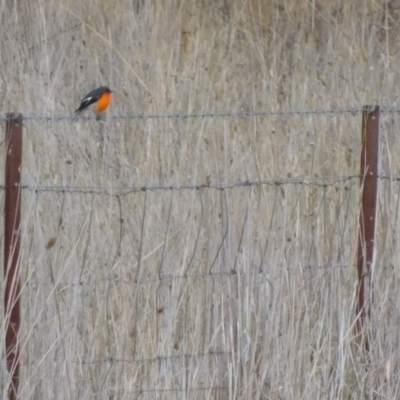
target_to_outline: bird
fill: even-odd
[[[85,109],[89,106],[93,104],[94,105],[93,110],[96,114],[103,112],[107,109],[111,101],[111,93],[113,92],[108,86],[102,86],[96,89],[95,89],[90,92],[83,98],[79,107],[75,112],[75,114],[79,113]]]

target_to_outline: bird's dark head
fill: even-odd
[[[103,86],[98,89],[101,90],[104,94],[104,92],[107,93],[111,93],[115,91],[111,90],[108,86]]]

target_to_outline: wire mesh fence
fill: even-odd
[[[353,337],[360,183],[359,170],[359,120],[353,121],[352,113],[317,114],[281,115],[244,115],[243,121],[204,115],[193,123],[192,116],[149,120],[111,119],[74,124],[67,120],[28,119],[25,124],[22,200],[22,305],[20,394],[24,398],[56,398],[60,381],[69,398],[168,399],[288,398],[296,393],[315,397],[353,390],[360,393],[355,376],[365,365],[354,348]],[[398,245],[399,175],[396,168],[382,157],[381,167],[375,276],[377,313],[372,318],[376,328],[372,343],[380,343],[383,337],[394,346],[397,324],[392,312],[399,306],[396,294]],[[383,123],[386,144],[380,152],[385,156],[397,139],[387,132],[398,123],[391,113]],[[382,370],[376,375],[386,393],[396,393],[399,373],[388,376]],[[384,350],[377,350],[375,357],[385,359]],[[3,372],[3,385],[9,379]]]
[[[237,187],[221,190],[198,189],[189,191],[133,192],[124,196],[112,196],[95,193],[75,193],[30,192],[24,196],[31,209],[31,217],[23,231],[30,232],[26,284],[26,298],[30,299],[25,322],[31,327],[41,314],[45,320],[26,339],[29,355],[37,351],[38,342],[49,334],[48,324],[57,321],[50,343],[53,348],[47,350],[46,359],[64,357],[71,369],[79,368],[88,379],[93,372],[109,391],[115,379],[122,379],[117,386],[127,388],[138,398],[151,398],[158,387],[158,395],[175,391],[191,398],[204,398],[204,391],[211,390],[217,398],[228,394],[231,383],[227,371],[236,357],[255,357],[256,349],[252,346],[263,346],[257,334],[257,320],[265,321],[267,310],[282,306],[284,299],[312,298],[314,285],[332,285],[327,275],[341,281],[350,273],[334,267],[352,264],[350,242],[356,238],[358,179],[353,179],[323,186],[308,186],[301,184],[285,186]],[[51,376],[54,363],[46,362],[38,369],[36,357],[32,361],[35,372]],[[44,245],[47,251],[39,264],[33,250]],[[40,226],[53,226],[49,233],[40,232]],[[322,249],[317,244],[322,241],[331,243],[328,248]],[[237,330],[233,332],[226,331],[225,324]],[[95,391],[100,397],[104,395],[99,386]],[[234,327],[241,319],[243,326]]]

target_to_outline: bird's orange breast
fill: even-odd
[[[106,92],[102,94],[99,100],[95,103],[94,107],[94,111],[97,112],[101,112],[107,109],[111,101],[111,93]]]

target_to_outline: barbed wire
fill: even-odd
[[[224,190],[242,187],[273,186],[298,185],[319,187],[323,188],[350,181],[360,179],[360,175],[354,174],[353,175],[310,177],[301,177],[283,178],[267,180],[249,180],[243,181],[215,183],[211,182],[198,183],[170,184],[154,184],[139,186],[85,186],[63,185],[49,185],[35,184],[21,185],[21,190],[38,193],[50,192],[57,193],[63,193],[98,194],[102,194],[114,197],[122,197],[133,193],[159,191],[172,191],[212,189],[215,190]],[[379,175],[377,179],[395,182],[400,182],[400,176]],[[8,186],[0,184],[0,190],[5,190]]]
[[[251,180],[231,182],[212,183],[214,182],[175,184],[158,184],[139,186],[91,186],[47,185],[35,184],[21,185],[21,189],[24,190],[37,193],[42,192],[69,193],[94,194],[104,194],[115,197],[120,196],[125,196],[132,193],[156,191],[165,190],[163,191],[198,190],[204,189],[225,190],[240,187],[254,187],[267,185],[271,186],[298,185],[324,187],[330,186],[352,180],[359,179],[360,175],[344,175],[342,176],[306,177],[296,177],[283,179],[259,180]],[[379,177],[385,179],[400,180],[400,177],[386,177]],[[8,186],[0,184],[0,190],[5,190]]]
[[[276,110],[248,110],[226,111],[206,111],[189,113],[180,111],[168,113],[131,114],[131,115],[106,115],[101,116],[100,120],[138,120],[161,119],[183,119],[228,118],[243,118],[260,117],[283,116],[287,116],[328,115],[335,115],[350,114],[355,116],[366,110],[373,111],[376,106],[369,106],[359,107],[349,107],[318,109],[298,109]],[[91,121],[100,119],[96,116],[74,115],[51,115],[29,114],[23,116],[24,122],[30,121],[47,122],[74,121]],[[383,114],[391,114],[400,113],[400,108],[396,107],[388,107],[380,106],[380,112]],[[6,115],[0,117],[0,122],[4,122],[13,119]],[[19,114],[16,111],[15,115]]]
[[[193,119],[216,118],[238,118],[261,117],[280,116],[330,115],[351,114],[354,116],[363,112],[364,107],[349,107],[347,108],[319,109],[307,109],[269,110],[254,110],[246,111],[242,110],[234,111],[209,111],[188,113],[182,112],[178,112],[155,114],[110,115],[105,115],[100,119],[109,120],[137,120],[160,119]],[[49,122],[70,121],[75,121],[79,120],[84,121],[96,120],[97,116],[89,116],[63,115],[37,115],[33,114],[23,116],[24,121],[45,121]],[[400,112],[400,109],[383,109],[382,112]],[[6,116],[0,118],[0,121],[6,121],[13,118]]]

